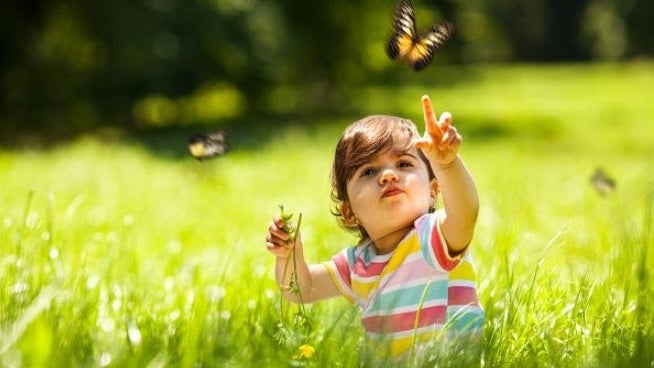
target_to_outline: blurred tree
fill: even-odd
[[[408,69],[387,60],[384,50],[396,1],[360,0],[299,1],[289,0],[152,0],[91,2],[80,0],[5,0],[0,5],[0,116],[3,138],[17,130],[77,132],[104,125],[134,127],[144,124],[167,125],[216,122],[221,119],[260,114],[335,113],[349,108],[349,97],[359,85],[374,83],[397,83],[408,78]],[[439,51],[437,63],[464,63],[514,61],[623,60],[630,57],[652,57],[654,53],[654,23],[650,21],[654,8],[651,0],[538,0],[527,2],[516,0],[414,0],[419,29],[444,19],[453,19],[457,30],[447,47]]]
[[[626,27],[626,33],[629,40],[627,56],[634,57],[646,57],[650,58],[654,56],[654,23],[652,20],[654,17],[654,1],[638,0],[625,1],[613,0],[619,5],[620,13],[619,18],[624,20]]]

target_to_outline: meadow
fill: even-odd
[[[198,162],[186,154],[186,132],[175,130],[134,134],[118,132],[85,135],[47,147],[0,148],[0,367],[220,367],[281,366],[354,367],[371,363],[358,355],[363,337],[356,308],[340,298],[307,306],[310,330],[294,323],[295,306],[282,301],[273,279],[273,259],[263,246],[266,227],[280,204],[301,217],[305,251],[310,261],[324,261],[356,238],[339,228],[331,213],[329,172],[335,143],[344,126],[363,115],[375,113],[402,115],[421,125],[420,95],[429,94],[437,111],[449,110],[465,140],[460,153],[476,179],[482,208],[472,250],[478,269],[480,297],[487,314],[479,366],[595,367],[654,366],[654,92],[654,63],[627,64],[482,66],[448,70],[441,82],[361,87],[360,115],[337,118],[296,118],[283,122],[254,121],[228,127],[232,151],[214,160]],[[589,180],[597,167],[603,168],[618,183],[612,194],[600,195]],[[443,353],[413,366],[465,366],[471,363],[455,354]],[[465,75],[465,82],[452,82]]]

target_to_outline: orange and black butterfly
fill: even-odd
[[[394,60],[399,58],[405,60],[411,67],[415,71],[419,71],[427,67],[432,60],[436,51],[447,41],[453,32],[455,26],[450,22],[446,22],[430,27],[428,31],[424,34],[418,36],[414,10],[410,0],[400,0],[396,8],[393,23],[393,34],[388,42],[386,50],[389,57]]]
[[[190,137],[188,143],[188,148],[191,155],[198,160],[202,160],[223,155],[228,151],[229,147],[227,142],[225,133],[222,130],[205,134],[196,134]]]

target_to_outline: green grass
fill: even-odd
[[[280,297],[273,280],[273,259],[264,248],[265,229],[280,203],[294,213],[303,212],[302,229],[308,259],[321,262],[355,240],[339,228],[330,213],[329,173],[334,145],[342,128],[360,115],[316,122],[290,121],[285,125],[260,122],[230,128],[233,150],[225,157],[201,163],[184,155],[185,135],[104,138],[90,135],[46,149],[1,150],[0,162],[0,366],[118,366],[122,367],[205,366],[357,366],[362,335],[356,310],[343,300],[324,301],[307,308],[314,328],[309,334],[279,334]],[[437,110],[449,109],[465,141],[461,151],[478,184],[482,207],[472,251],[478,267],[481,298],[487,314],[481,364],[485,366],[548,366],[553,367],[654,366],[654,240],[654,87],[654,65],[650,64],[613,65],[507,66],[446,70],[448,76],[392,88],[375,86],[361,88],[361,112],[401,114],[421,123],[420,95],[430,94]],[[602,198],[588,183],[592,171],[600,165],[617,180],[617,191]],[[314,346],[315,354],[309,359],[293,359],[301,342]],[[463,361],[454,356],[440,360],[440,366],[461,366]],[[284,303],[285,321],[291,320],[294,307]]]

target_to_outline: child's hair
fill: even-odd
[[[362,226],[348,224],[344,219],[341,207],[344,202],[349,201],[347,190],[347,184],[359,167],[370,161],[372,157],[394,150],[399,153],[405,153],[414,147],[414,140],[421,137],[414,123],[410,120],[394,116],[378,115],[372,115],[356,121],[346,128],[336,147],[331,178],[332,182],[331,197],[336,205],[332,211],[341,226],[350,231],[358,232],[361,239],[366,239],[368,235]],[[425,162],[428,169],[430,181],[435,178],[428,160],[419,149],[420,158]]]

